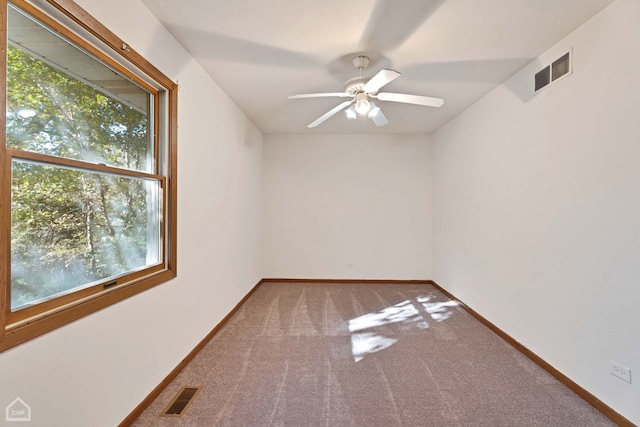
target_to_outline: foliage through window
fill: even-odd
[[[28,327],[39,322],[20,322],[36,317],[45,331],[78,318],[88,308],[95,310],[175,276],[175,153],[175,85],[129,48],[107,52],[96,40],[119,40],[99,24],[96,35],[86,31],[88,15],[70,0],[46,0],[53,6],[46,13],[21,0],[4,3],[6,20],[5,96],[6,118],[1,160],[5,170],[2,175],[2,258],[4,270],[2,316],[5,336],[0,342],[1,351],[36,335]],[[73,33],[57,21],[62,21],[74,29]]]

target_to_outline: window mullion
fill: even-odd
[[[106,173],[116,175],[142,178],[161,181],[165,178],[161,175],[133,170],[118,168],[102,164],[91,163],[78,160],[70,159],[22,150],[7,148],[6,150],[10,159],[14,158],[55,165],[76,169]]]

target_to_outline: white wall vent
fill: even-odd
[[[535,74],[535,90],[536,92],[540,90],[551,82],[550,73],[550,66],[546,66],[540,71]]]
[[[534,75],[534,89],[536,93],[550,84],[555,82],[562,78],[572,74],[572,50],[570,50],[549,65],[547,65]]]

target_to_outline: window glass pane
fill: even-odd
[[[11,304],[12,310],[109,278],[159,263],[160,257],[160,222],[161,190],[159,181],[83,171],[14,159],[12,169],[11,287]]]
[[[7,76],[7,145],[13,148],[135,170],[153,172],[152,97],[150,93],[60,37],[31,18],[10,6],[8,20]]]

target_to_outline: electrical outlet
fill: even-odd
[[[609,360],[610,368],[610,373],[615,376],[631,384],[631,369],[621,365],[619,363]]]

